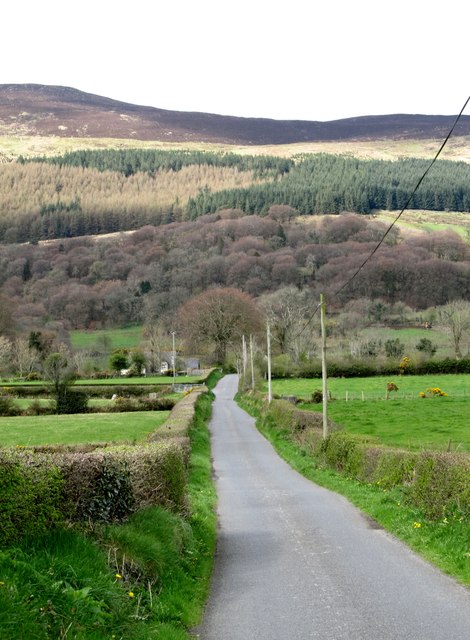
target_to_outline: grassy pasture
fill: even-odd
[[[384,399],[386,394],[386,383],[393,381],[398,387],[398,392],[392,394],[393,398],[402,399],[419,399],[418,393],[432,387],[439,387],[451,397],[467,396],[470,400],[470,375],[460,374],[440,374],[436,375],[400,376],[378,376],[363,378],[328,378],[328,389],[334,399],[345,399],[347,392],[349,400],[361,398],[364,392],[364,399]],[[293,378],[291,379],[277,379],[272,381],[273,393],[284,395],[294,395],[309,400],[312,392],[322,387],[321,379],[305,379]]]
[[[382,444],[417,449],[423,448],[446,449],[450,440],[452,450],[470,451],[470,375],[436,375],[432,376],[405,376],[392,379],[384,377],[362,378],[330,378],[327,384],[333,398],[328,409],[330,418],[343,426],[347,431],[372,437]],[[274,380],[272,384],[273,393],[281,395],[295,395],[307,401],[300,407],[316,411],[322,411],[322,404],[308,404],[312,391],[321,388],[321,380],[303,379],[285,380]],[[420,398],[418,393],[432,387],[440,387],[449,397]],[[389,401],[385,400],[387,381],[394,381],[398,387],[398,392],[392,392]]]
[[[415,232],[430,231],[442,231],[451,230],[457,233],[466,241],[470,241],[470,214],[466,212],[407,210],[402,215],[397,223],[397,225],[404,235]],[[377,218],[387,223],[391,223],[397,216],[400,211],[382,211],[377,214]]]
[[[470,398],[451,398],[439,397],[425,399],[409,400],[343,401],[335,401],[329,404],[328,413],[332,420],[343,425],[348,432],[370,436],[382,444],[415,450],[424,449],[445,449],[450,445],[451,450],[470,451]],[[300,406],[309,410],[322,411],[322,404]]]
[[[146,436],[164,423],[168,417],[170,411],[142,411],[144,412],[118,413],[34,416],[0,417],[0,446],[28,446],[52,444],[64,444],[69,445],[99,442],[142,441]]]
[[[70,331],[70,338],[73,349],[88,349],[95,347],[99,344],[99,339],[108,338],[110,341],[110,350],[124,348],[134,348],[138,347],[142,336],[142,331],[143,327],[139,325],[121,328],[107,329],[89,331],[83,330],[74,330]]]

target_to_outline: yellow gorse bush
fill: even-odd
[[[420,393],[419,391],[419,396],[423,398],[428,397],[446,397],[449,395],[440,389],[441,388],[436,387],[426,388],[426,392],[421,391]]]

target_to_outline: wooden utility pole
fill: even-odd
[[[250,333],[250,351],[251,371],[251,381],[252,379],[251,385],[253,391],[255,388],[254,364],[253,353],[253,337]]]
[[[322,346],[321,354],[322,368],[322,392],[323,414],[323,439],[328,438],[328,425],[327,408],[328,404],[327,377],[326,348],[326,306],[323,294],[320,294],[320,307]]]
[[[243,378],[245,381],[246,375],[247,353],[246,342],[244,334],[242,336],[242,362]]]
[[[271,372],[271,342],[270,325],[268,319],[267,324],[267,353],[268,375],[268,403],[271,403],[272,399],[272,395]]]

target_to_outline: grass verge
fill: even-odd
[[[276,428],[262,419],[259,412],[241,396],[237,396],[237,400],[241,407],[257,418],[257,426],[260,431],[272,444],[280,456],[296,470],[307,478],[324,487],[343,495],[385,529],[407,544],[412,549],[446,573],[465,585],[470,587],[470,533],[468,524],[458,519],[446,518],[437,522],[426,519],[420,511],[405,504],[403,492],[396,488],[390,490],[384,489],[377,485],[364,484],[322,466],[303,449],[296,445],[290,440],[287,432]]]

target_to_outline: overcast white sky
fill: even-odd
[[[396,113],[458,114],[470,92],[468,32],[470,12],[462,0],[447,0],[433,3],[428,0],[270,0],[133,0],[121,3],[116,0],[24,0],[2,6],[2,62],[0,66],[0,83],[32,83],[61,85],[131,103],[181,111],[197,111],[227,115],[281,119],[328,120],[355,116]]]

